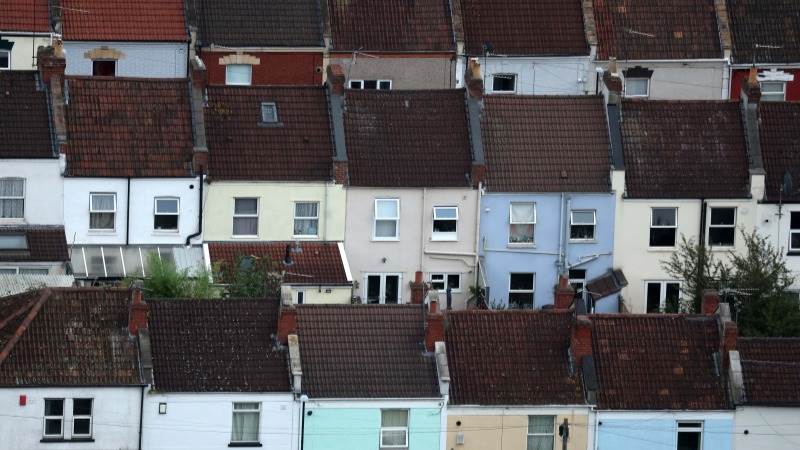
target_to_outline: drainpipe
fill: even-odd
[[[479,251],[480,241],[481,213],[483,189],[482,182],[479,182],[477,190],[476,207],[475,238],[474,247],[475,257],[474,261],[475,279],[476,292],[479,287],[479,277],[480,255]]]
[[[306,403],[308,400],[308,395],[301,395],[300,399],[301,403],[301,416],[300,423],[299,450],[304,450],[304,427]]]
[[[127,247],[129,244],[130,220],[130,208],[131,194],[130,196],[131,177],[127,177],[127,182],[126,205],[126,236],[125,243]]]
[[[187,247],[190,246],[190,240],[198,236],[202,233],[203,221],[203,189],[204,181],[203,179],[204,167],[200,165],[199,176],[198,175],[199,183],[199,191],[198,214],[198,231],[190,235],[186,238],[185,244]]]
[[[559,273],[563,270],[564,264],[564,213],[565,194],[561,192],[560,197],[560,206],[559,229],[559,245],[557,266]]]
[[[142,450],[143,430],[143,412],[144,394],[145,386],[141,386],[140,399],[140,408],[139,427],[138,446],[138,450]]]

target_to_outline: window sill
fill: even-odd
[[[301,240],[320,240],[320,237],[317,235],[293,235],[292,237],[293,241],[294,239]]]
[[[672,246],[674,247],[648,247],[647,250],[649,252],[672,252],[676,251],[677,247]]]
[[[569,239],[568,243],[575,244],[595,244],[599,242],[595,239]]]
[[[261,447],[264,446],[260,443],[258,442],[232,442],[228,444],[228,447],[237,447],[241,448],[245,447],[249,447],[253,448],[257,447]]]
[[[175,235],[179,232],[176,228],[175,230],[153,230],[153,235]]]
[[[716,246],[709,246],[710,251],[715,252],[727,252],[735,249],[735,245],[718,245]]]
[[[95,442],[94,438],[88,437],[84,437],[82,438],[76,437],[71,439],[59,438],[42,438],[39,443],[73,443],[71,442],[80,443],[88,443]]]
[[[111,235],[116,233],[115,229],[102,230],[104,229],[89,229],[87,232],[88,235]]]
[[[432,242],[458,242],[458,238],[456,237],[431,237],[430,240]]]
[[[526,248],[524,249],[536,248],[536,244],[534,243],[508,243],[507,246],[509,248],[513,248],[511,249],[518,248]]]
[[[800,256],[800,251],[790,251],[785,255],[790,256]]]
[[[251,240],[258,239],[258,235],[233,235],[232,234],[231,239],[236,240]]]
[[[374,242],[398,242],[400,241],[399,238],[372,238],[371,241]]]
[[[23,218],[0,218],[0,224],[25,224],[25,219]]]

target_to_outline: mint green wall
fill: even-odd
[[[306,412],[313,411],[311,416],[306,415],[304,427],[304,450],[377,450],[379,446],[379,435],[381,416],[380,408],[328,408],[316,409],[312,407],[307,407]],[[412,408],[410,412],[409,429],[409,450],[438,450],[440,439],[440,410],[433,408]]]

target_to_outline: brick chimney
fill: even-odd
[[[707,289],[703,291],[703,295],[701,303],[701,313],[705,315],[714,315],[718,313],[721,300],[719,293],[715,290],[711,289]]]
[[[59,40],[54,40],[52,46],[44,47],[39,47],[37,54],[37,64],[41,79],[45,85],[49,85],[54,76],[60,77],[58,82],[62,81],[65,74],[66,62],[63,50],[63,43]]]
[[[444,317],[438,306],[438,301],[431,301],[428,308],[425,327],[425,347],[428,352],[435,352],[436,342],[444,342]]]
[[[49,90],[52,107],[52,118],[54,131],[56,139],[56,149],[59,154],[65,154],[66,140],[67,140],[64,83],[66,63],[63,50],[63,43],[59,40],[55,40],[52,47],[40,47],[37,52],[37,64],[42,84]]]
[[[190,61],[189,73],[191,85],[191,101],[193,145],[192,169],[196,176],[207,172],[209,155],[206,137],[205,116],[205,93],[207,85],[207,74],[205,65],[198,56],[194,56]]]
[[[335,64],[330,64],[327,68],[327,82],[333,94],[338,95],[343,95],[345,88],[345,77],[343,69],[341,65]]]
[[[290,305],[286,305],[282,303],[279,314],[277,330],[277,338],[280,343],[284,345],[288,344],[288,336],[297,333],[297,309]]]
[[[733,350],[737,350],[738,338],[738,327],[736,323],[730,320],[728,320],[723,323],[723,349],[725,354]]]
[[[129,311],[129,320],[128,329],[131,336],[137,336],[140,329],[147,329],[147,319],[149,308],[147,304],[143,301],[143,297],[141,287],[137,285],[132,288],[131,293],[131,303]]]
[[[623,83],[618,68],[616,58],[610,57],[607,69],[603,73],[602,77],[608,96],[608,103],[613,104],[619,104],[623,89]]]
[[[469,96],[473,98],[480,99],[484,96],[484,82],[481,75],[481,67],[478,58],[469,58],[467,68],[465,74],[465,83]]]
[[[425,284],[423,280],[423,272],[417,271],[415,274],[415,280],[410,284],[411,294],[411,304],[420,304],[424,303],[425,291]]]
[[[333,163],[334,179],[335,183],[340,185],[347,186],[349,181],[349,165],[347,160],[344,161],[336,159]]]
[[[752,66],[749,71],[748,76],[742,83],[741,94],[741,98],[749,104],[757,104],[760,102],[762,94],[759,81],[758,80],[758,72],[756,67]]]
[[[573,360],[574,366],[581,367],[585,356],[592,356],[592,328],[591,320],[586,316],[577,316],[572,328],[571,337],[570,350]]]
[[[575,290],[569,283],[568,277],[564,274],[559,275],[559,282],[555,289],[555,296],[554,307],[558,310],[565,310],[570,308],[573,304],[575,296]]]

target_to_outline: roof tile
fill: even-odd
[[[727,5],[733,42],[733,61],[740,64],[761,63],[795,63],[800,62],[800,8],[796,0],[728,0]],[[756,44],[767,47],[756,48]]]
[[[63,25],[63,38],[68,41],[151,41],[188,42],[188,35],[185,22],[184,4],[182,0],[60,0]]]
[[[4,11],[0,16],[0,31],[44,32],[50,31],[50,25],[49,0],[0,0],[0,11]]]
[[[775,406],[800,406],[800,392],[797,388],[800,383],[800,338],[739,338],[737,345],[742,366],[745,391],[745,404],[752,405]]]
[[[27,239],[28,249],[23,251],[11,250],[0,250],[0,261],[6,261],[19,262],[23,261],[46,262],[64,262],[70,259],[64,230],[64,226],[24,225],[5,225],[0,227],[0,235],[17,234],[24,234]]]
[[[771,201],[800,201],[800,125],[800,103],[776,102],[762,102],[759,106],[761,151],[766,173],[766,197]],[[792,192],[780,192],[787,174],[792,182]]]
[[[53,158],[58,156],[54,153],[51,137],[47,95],[44,89],[40,89],[38,83],[38,76],[36,72],[0,71],[0,158]]]

